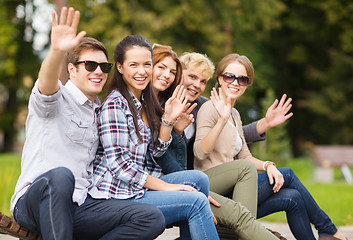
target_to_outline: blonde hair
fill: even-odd
[[[183,69],[191,70],[192,71],[196,71],[201,74],[208,79],[210,79],[215,71],[215,67],[212,61],[204,54],[202,54],[194,52],[188,53],[190,52],[185,52],[180,58],[181,64],[182,62]]]

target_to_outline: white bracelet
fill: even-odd
[[[266,167],[265,169],[267,163],[271,162],[270,161],[266,161],[264,162],[262,167],[264,171],[266,171]]]
[[[177,120],[176,120],[173,122],[169,121],[165,119],[164,118],[164,114],[161,119],[162,122],[165,126],[170,127],[174,126],[176,124]]]

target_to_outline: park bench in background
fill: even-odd
[[[315,180],[322,182],[333,182],[333,168],[340,168],[345,179],[348,183],[352,184],[353,180],[352,175],[349,168],[353,166],[353,146],[321,145],[316,145],[310,142],[308,145],[310,149],[312,158],[316,164],[315,171]]]
[[[14,219],[9,217],[5,215],[0,212],[0,234],[5,234],[18,238],[22,240],[42,240],[42,237],[36,233],[32,232],[25,228],[20,226]]]

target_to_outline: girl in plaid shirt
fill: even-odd
[[[115,67],[113,76],[109,84],[108,95],[98,113],[98,127],[100,138],[100,145],[96,156],[94,176],[95,184],[100,191],[106,194],[106,198],[115,198],[144,203],[149,203],[159,208],[163,213],[167,224],[179,222],[181,239],[219,239],[212,217],[212,213],[207,199],[209,188],[208,177],[200,171],[183,171],[161,176],[161,169],[154,159],[165,152],[171,141],[171,130],[177,118],[184,110],[187,104],[183,86],[177,86],[172,96],[165,103],[165,108],[163,112],[155,95],[151,83],[153,62],[152,57],[152,48],[148,41],[141,36],[129,35],[116,45],[114,55]]]

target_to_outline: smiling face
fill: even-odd
[[[142,92],[146,87],[150,81],[152,77],[152,56],[150,51],[145,47],[138,46],[134,46],[126,51],[123,64],[117,63],[117,67],[118,71],[123,75],[123,79],[128,87],[137,98],[140,99]]]
[[[230,97],[233,103],[234,104],[237,99],[241,96],[242,96],[245,91],[247,87],[248,86],[240,86],[236,80],[231,83],[228,83],[224,81],[222,76],[218,76],[218,80],[225,98]],[[232,62],[226,67],[221,75],[222,75],[227,72],[232,73],[237,77],[241,75],[244,76],[248,76],[246,69],[244,65],[238,62]]]
[[[84,63],[75,65],[73,63],[69,63],[68,68],[70,76],[70,80],[82,91],[89,100],[94,101],[95,97],[101,92],[104,85],[108,77],[108,73],[104,73],[99,66],[92,72],[86,71]],[[99,63],[108,62],[108,61],[103,51],[95,50],[83,50],[80,55],[78,61],[94,61]]]
[[[208,80],[204,75],[195,70],[184,69],[183,72],[183,85],[186,90],[186,95],[188,99],[188,101],[192,102],[196,100],[205,90]]]
[[[164,91],[170,87],[171,85],[175,80],[176,75],[177,71],[177,65],[175,61],[170,57],[166,57],[154,65],[153,70],[153,78],[152,82],[153,84],[153,88],[157,91],[155,92],[160,92]]]

